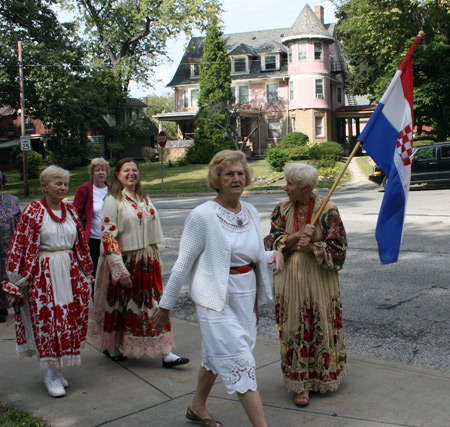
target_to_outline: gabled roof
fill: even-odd
[[[255,58],[257,57],[257,55],[253,48],[245,44],[241,43],[241,44],[234,48],[232,51],[228,52],[229,57],[230,56],[237,55],[246,55]]]
[[[334,38],[325,25],[321,21],[318,16],[314,13],[307,3],[296,20],[293,25],[286,34],[282,41],[284,43],[291,40],[295,40],[307,38],[314,38],[327,39],[333,42]]]

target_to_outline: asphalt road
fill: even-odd
[[[344,327],[347,351],[354,353],[410,364],[450,371],[450,286],[449,279],[450,189],[440,189],[424,190],[416,187],[410,191],[401,252],[398,263],[382,266],[379,261],[377,245],[374,235],[378,213],[384,192],[375,187],[370,190],[336,192],[332,198],[339,208],[348,234],[349,248],[344,269],[339,273],[344,310]],[[163,279],[165,284],[176,257],[185,218],[194,207],[208,199],[208,196],[153,198],[160,215],[166,241],[159,249],[165,265]],[[270,212],[278,201],[285,198],[283,193],[244,196],[243,199],[255,205],[261,215],[263,232],[268,233]],[[276,330],[273,315],[273,304],[269,303],[260,309],[261,316],[259,334],[275,338]],[[195,321],[195,309],[184,289],[172,314],[178,318]]]

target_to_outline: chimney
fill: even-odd
[[[322,24],[324,24],[324,10],[323,6],[315,6],[315,13],[317,17],[318,17]]]

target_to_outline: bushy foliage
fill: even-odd
[[[282,172],[289,158],[287,151],[282,149],[278,147],[270,147],[266,152],[266,160],[274,171]]]
[[[35,151],[28,151],[27,156],[28,174],[28,178],[30,179],[39,178],[39,169],[43,162],[43,159],[41,155]],[[23,153],[20,148],[20,143],[11,149],[11,158],[16,168],[20,170],[21,179],[23,179]]]
[[[49,140],[48,145],[50,151],[52,155],[52,159],[55,164],[65,169],[72,169],[78,167],[87,165],[89,162],[89,157],[90,151],[88,143],[86,139],[68,139],[64,141],[60,141],[56,136]]]
[[[284,136],[281,141],[278,145],[279,148],[284,149],[290,149],[295,148],[299,146],[303,146],[307,145],[309,141],[309,137],[307,135],[300,132],[293,132]]]
[[[330,159],[336,161],[340,160],[344,153],[344,149],[339,143],[335,142],[323,142],[325,143],[320,143],[310,147],[309,152],[309,159]]]
[[[414,136],[414,143],[425,140],[428,141],[436,141],[436,135],[432,134],[421,134],[423,135],[418,135]]]
[[[435,141],[430,139],[424,139],[416,141],[416,139],[414,139],[413,144],[414,147],[424,146],[429,145],[431,145],[435,143]]]
[[[305,145],[301,145],[301,146],[292,147],[292,148],[288,150],[289,159],[292,160],[307,160],[309,157],[309,146]]]

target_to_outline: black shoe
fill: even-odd
[[[179,366],[185,365],[185,364],[189,363],[190,360],[187,358],[180,357],[176,360],[171,362],[166,362],[163,360],[162,359],[162,364],[164,368],[173,368]]]
[[[104,350],[103,353],[106,357],[114,361],[115,362],[119,362],[126,361],[127,359],[127,357],[120,354],[115,356],[111,356],[111,355],[108,350]]]

